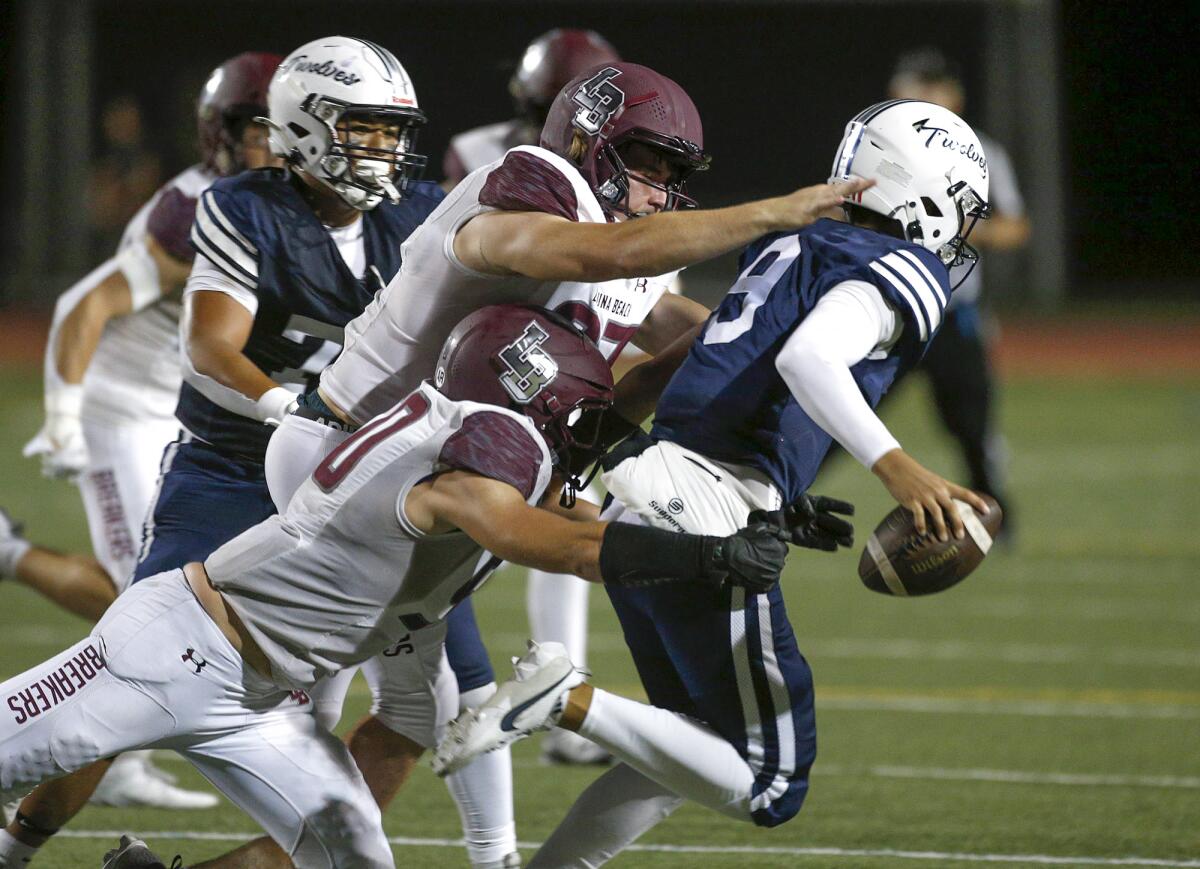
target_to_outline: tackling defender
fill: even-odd
[[[202,160],[170,180],[138,211],[125,230],[116,255],[58,297],[44,364],[46,422],[24,453],[41,457],[45,475],[75,480],[83,500],[95,559],[61,554],[25,542],[0,512],[0,577],[11,575],[82,617],[96,622],[131,578],[142,519],[152,496],[162,449],[179,434],[173,411],[179,388],[178,295],[189,273],[193,253],[186,241],[198,197],[215,179],[272,163],[264,128],[251,120],[265,111],[267,87],[280,56],[248,51],[222,63],[208,77],[196,104],[198,142]],[[217,804],[212,794],[186,792],[172,786],[166,773],[147,767],[147,756],[135,753],[118,759],[103,777],[91,800],[107,805],[148,804],[180,808],[206,808]],[[18,818],[0,838],[0,864],[27,858],[44,843],[73,799],[54,786],[24,801]]]
[[[442,351],[434,385],[425,383],[330,454],[296,493],[286,511],[251,528],[199,562],[147,578],[119,598],[90,636],[45,663],[0,685],[0,797],[138,744],[168,747],[181,753],[264,827],[300,869],[394,866],[376,802],[346,749],[294,696],[399,642],[415,647],[404,659],[404,679],[413,691],[438,678],[445,614],[487,578],[477,566],[484,549],[503,559],[623,583],[647,553],[672,548],[677,568],[664,579],[710,589],[741,582],[760,589],[776,582],[788,549],[779,530],[765,523],[722,537],[687,536],[600,521],[572,521],[537,507],[575,442],[569,419],[602,414],[612,400],[611,374],[604,358],[570,323],[541,309],[502,305],[479,310],[455,329]],[[162,866],[144,846],[128,842],[105,862],[108,867]],[[422,724],[431,735],[436,723],[431,705]]]
[[[875,177],[878,183],[846,205],[846,224],[826,219],[798,232],[766,235],[743,252],[740,277],[707,324],[659,402],[651,436],[633,436],[605,459],[604,482],[615,500],[603,518],[680,532],[724,533],[760,511],[773,513],[802,500],[833,437],[876,474],[896,500],[913,512],[918,531],[963,536],[956,498],[986,513],[979,496],[928,471],[907,454],[871,410],[884,392],[919,359],[935,334],[950,297],[949,267],[974,256],[965,239],[987,209],[988,171],[982,148],[970,128],[951,112],[929,103],[893,100],[867,108],[850,122],[834,162],[832,178]],[[801,808],[816,750],[811,672],[798,649],[778,586],[764,593],[735,587],[705,595],[677,585],[608,588],[650,702],[648,706],[591,687],[559,648],[534,647],[490,702],[451,725],[434,761],[441,772],[530,731],[556,725],[579,731],[624,761],[591,785],[531,863],[531,867],[599,866],[689,798],[734,818],[772,827],[791,819]]]
[[[522,146],[464,179],[407,242],[405,264],[395,279],[347,329],[346,349],[274,434],[266,458],[267,479],[276,502],[282,506],[323,457],[347,436],[347,431],[392,406],[434,368],[436,348],[462,316],[485,302],[534,302],[564,314],[582,328],[611,362],[629,341],[655,354],[701,323],[708,311],[694,301],[664,293],[673,270],[735,248],[764,233],[806,225],[870,183],[857,180],[802,189],[785,196],[712,211],[691,210],[685,186],[690,174],[707,166],[700,119],[692,100],[677,83],[642,65],[620,62],[587,73],[563,88],[551,109],[539,147]],[[375,792],[395,793],[425,746],[405,724],[411,699],[389,689],[385,676],[396,656],[377,659],[371,666],[386,681],[374,685],[372,756],[356,755]],[[457,772],[494,776],[493,790],[474,807],[478,817],[493,817],[494,842],[471,851],[475,862],[497,861],[516,850],[511,804],[502,800],[511,780],[505,752],[483,759],[493,770],[473,765]],[[469,690],[460,698],[464,708],[479,704],[493,691],[495,679],[467,602],[451,616],[447,652],[479,662],[467,681],[461,664],[454,669]],[[621,381],[640,388],[617,392],[619,400],[639,409],[658,395],[665,372],[652,359]],[[632,427],[618,419],[610,428],[625,433]]]
[[[472,129],[453,137],[443,159],[444,187],[449,191],[471,172],[502,159],[510,149],[523,145],[537,145],[551,106],[563,87],[590,69],[621,60],[617,52],[600,34],[588,30],[557,28],[538,36],[527,47],[508,84],[517,116],[507,121]],[[585,670],[589,584],[580,578],[528,571],[526,602],[531,637],[537,642],[559,641],[569,649],[573,661]],[[553,763],[608,763],[612,757],[591,742],[557,728],[546,735],[541,746],[542,758]],[[602,496],[590,486],[579,497],[598,504]],[[622,353],[622,364],[631,356],[645,356],[629,345]],[[671,292],[679,291],[678,280],[671,285]]]

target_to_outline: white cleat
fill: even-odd
[[[190,791],[174,786],[152,772],[147,758],[140,751],[119,756],[101,781],[91,799],[94,804],[117,807],[144,806],[173,809],[202,809],[213,808],[219,804],[219,799],[213,794],[201,791]]]
[[[481,754],[499,749],[534,732],[554,727],[560,717],[567,692],[584,681],[587,673],[574,667],[562,644],[553,642],[539,644],[529,641],[529,652],[514,662],[515,677],[503,683],[491,697],[480,706],[466,711],[448,725],[445,735],[439,742],[433,760],[435,774],[443,776],[456,771]]]
[[[575,732],[554,727],[542,740],[540,762],[544,765],[607,765],[612,763],[613,757],[608,751]]]

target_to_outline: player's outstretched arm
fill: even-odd
[[[454,239],[454,253],[465,266],[487,274],[502,275],[520,274],[540,280],[590,282],[664,274],[742,247],[766,233],[800,228],[826,216],[833,216],[846,198],[873,185],[872,181],[854,179],[799,189],[787,195],[720,209],[668,212],[616,223],[586,223],[544,213],[496,211],[479,215],[462,227]]]
[[[952,501],[962,499],[983,514],[988,509],[980,497],[924,468],[906,454],[867,402],[849,369],[898,336],[895,315],[873,288],[860,282],[846,282],[832,289],[794,331],[776,358],[776,368],[803,410],[866,467],[872,470],[898,502],[912,511],[916,529],[923,534],[929,526],[945,542],[951,532],[960,539],[966,531]]]
[[[506,483],[469,472],[452,470],[414,488],[405,499],[404,510],[408,520],[425,533],[443,533],[458,528],[501,559],[555,573],[572,574],[594,582],[629,585],[688,582],[713,588],[730,582],[756,592],[766,591],[778,581],[787,553],[786,534],[773,524],[759,521],[729,537],[711,537],[671,532],[638,525],[592,521],[571,521],[544,509],[530,507],[515,488]]]

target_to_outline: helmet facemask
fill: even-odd
[[[698,208],[698,202],[686,193],[687,181],[694,172],[707,170],[710,159],[697,145],[678,138],[668,138],[645,130],[634,130],[615,141],[603,144],[597,153],[598,174],[605,179],[596,188],[597,197],[605,211],[621,213],[628,218],[645,216],[644,212],[633,211],[629,203],[631,178],[642,184],[667,194],[663,212]],[[672,169],[671,177],[665,183],[653,180],[627,166],[621,152],[628,144],[640,143],[662,156]]]
[[[328,97],[313,94],[301,107],[323,123],[329,129],[330,145],[320,164],[330,185],[349,205],[360,210],[371,210],[386,196],[394,203],[398,203],[406,193],[410,183],[420,178],[428,159],[414,151],[418,128],[425,123],[424,115],[419,109],[353,105]],[[387,124],[395,128],[395,146],[390,148],[373,147],[355,141],[356,134],[348,129],[356,121]]]

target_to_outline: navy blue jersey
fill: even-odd
[[[814,478],[832,439],[799,407],[775,366],[776,356],[796,328],[829,290],[845,280],[871,282],[904,320],[903,335],[887,353],[876,352],[850,369],[867,401],[874,407],[893,382],[920,359],[939,325],[950,294],[948,271],[934,254],[917,245],[837,221],[823,220],[798,232],[770,235],[753,243],[741,254],[739,279],[713,314],[659,401],[652,434],[716,459],[752,466],[769,475],[789,503],[804,493]]]
[[[201,196],[191,234],[192,245],[232,279],[254,293],[258,302],[253,325],[243,353],[280,385],[297,384],[302,392],[315,388],[320,372],[335,359],[342,347],[344,326],[358,315],[401,268],[401,245],[445,197],[437,185],[423,181],[410,186],[410,194],[397,205],[386,200],[362,216],[367,269],[361,281],[351,273],[329,233],[302,197],[296,180],[284,169],[258,169],[218,180]],[[221,408],[189,384],[183,383],[176,414],[185,428],[199,439],[228,454],[261,462],[272,430],[261,422]]]

